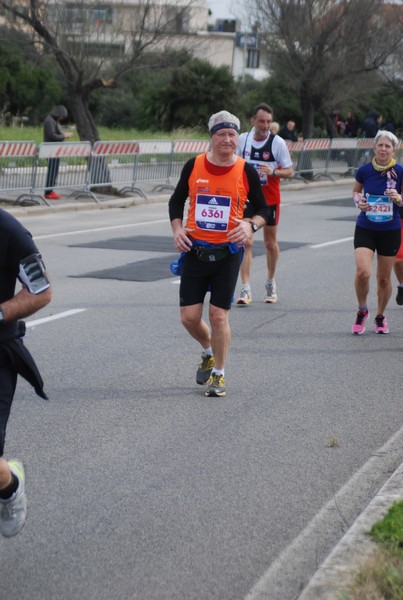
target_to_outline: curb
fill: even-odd
[[[357,571],[374,552],[377,545],[367,534],[373,525],[385,516],[393,503],[403,498],[403,464],[401,464],[379,491],[318,569],[297,600],[339,600],[342,592],[347,592],[346,587],[353,581]]]

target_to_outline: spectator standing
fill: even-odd
[[[3,457],[7,423],[15,393],[18,375],[24,377],[34,388],[37,394],[46,399],[41,376],[31,355],[22,340],[25,330],[25,324],[19,320],[36,312],[47,304],[51,298],[51,290],[42,259],[30,234],[16,219],[4,210],[0,208],[0,384],[0,530],[3,536],[11,537],[19,533],[25,523],[27,511],[25,488],[25,477],[23,464],[17,460],[6,461]],[[17,278],[22,282],[22,289],[15,294]]]
[[[280,126],[278,122],[274,121],[273,120],[270,126],[270,133],[274,135],[277,135],[279,132]]]
[[[377,111],[371,111],[368,117],[364,120],[363,127],[365,138],[375,138],[375,137],[380,129],[382,120],[382,115]]]
[[[253,165],[259,174],[265,199],[269,206],[270,216],[269,220],[264,227],[263,234],[266,251],[267,273],[264,302],[269,304],[277,302],[278,298],[275,278],[276,268],[279,256],[279,247],[277,241],[277,231],[280,214],[280,178],[291,178],[293,174],[292,161],[285,140],[278,135],[273,136],[270,132],[270,128],[273,118],[273,110],[267,103],[259,103],[253,110],[251,121],[253,126],[251,130],[240,135],[237,148],[237,154]],[[237,300],[237,305],[246,305],[251,303],[252,297],[250,283],[250,275],[252,259],[252,239],[251,242],[245,245],[245,252],[240,271],[242,284],[239,298]],[[247,205],[244,216],[250,218],[249,205]]]
[[[63,132],[61,128],[60,123],[67,118],[68,112],[65,106],[61,105],[56,105],[44,120],[44,142],[63,142],[64,140],[72,137],[71,132]],[[56,200],[60,199],[60,195],[53,191],[53,187],[55,186],[58,174],[60,159],[58,158],[50,158],[48,161],[48,169],[45,190],[45,198],[48,199]]]
[[[282,137],[285,140],[296,142],[298,141],[298,139],[296,131],[296,125],[295,121],[291,120],[288,120],[286,124],[281,127],[278,133],[278,135]]]
[[[347,117],[344,123],[344,135],[348,138],[357,138],[359,133],[359,123],[352,111],[347,111]],[[347,149],[344,151],[344,155],[347,161],[348,169],[347,174],[354,174],[355,170],[355,164],[356,160],[358,160],[356,147],[353,149]]]
[[[359,123],[355,116],[353,112],[349,111],[347,113],[347,118],[345,122],[345,127],[344,132],[347,138],[354,138],[358,137],[359,127]]]
[[[189,333],[202,347],[202,361],[196,373],[196,382],[201,385],[207,384],[206,396],[226,396],[225,373],[225,364],[231,337],[229,322],[229,311],[238,276],[243,246],[259,228],[268,222],[269,214],[258,176],[254,168],[235,154],[238,140],[240,123],[238,118],[227,111],[221,111],[211,116],[208,126],[211,137],[211,145],[208,152],[189,160],[184,166],[178,183],[169,201],[169,213],[176,249],[181,253],[180,312],[182,323]],[[203,320],[203,302],[208,291],[210,291],[209,320],[210,326]],[[248,198],[251,219],[243,220],[244,206]],[[184,207],[189,197],[188,221],[183,225]]]
[[[331,138],[336,137],[344,134],[345,124],[341,116],[339,108],[336,108],[326,115],[327,134]]]

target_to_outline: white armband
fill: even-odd
[[[23,284],[28,288],[29,292],[36,295],[44,291],[51,286],[47,277],[44,263],[40,254],[35,253],[21,260],[20,264],[18,277],[22,284]]]

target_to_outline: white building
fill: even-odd
[[[78,50],[87,57],[99,55],[101,47],[105,60],[116,57],[131,51],[138,38],[139,27],[143,32],[159,30],[165,33],[154,47],[184,47],[190,50],[195,57],[207,60],[214,66],[227,66],[234,77],[239,78],[249,75],[257,79],[262,79],[269,75],[265,66],[265,50],[257,32],[242,31],[240,21],[228,14],[228,18],[215,19],[208,7],[208,0],[47,0],[43,5],[47,22],[56,35],[72,48],[76,45]],[[27,10],[28,0],[18,0],[15,5],[19,4],[22,10]],[[6,13],[3,8],[0,12],[0,25],[7,22]],[[21,19],[12,18],[13,23],[25,28]]]
[[[214,66],[227,66],[234,77],[239,78],[248,75],[260,79],[269,76],[265,66],[265,54],[257,32],[241,32],[241,22],[233,18],[223,19],[212,19],[208,10],[207,0],[106,0],[102,2],[95,0],[47,0],[47,17],[59,30],[58,35],[65,36],[71,46],[74,42],[74,37],[82,47],[84,37],[87,55],[97,53],[101,43],[110,57],[129,52],[136,41],[136,32],[141,21],[143,29],[151,31],[159,29],[164,31],[164,37],[159,39],[157,46],[187,47],[195,57],[207,60]],[[146,18],[144,10],[147,6]]]

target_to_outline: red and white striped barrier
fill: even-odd
[[[92,150],[90,142],[63,142],[59,143],[49,142],[45,142],[39,145],[39,158],[75,158],[79,157],[81,158],[90,156]]]
[[[19,192],[18,200],[31,191],[37,160],[37,146],[35,142],[25,141],[5,141],[0,143],[0,157],[1,161],[0,180],[0,190],[4,192]]]
[[[143,141],[138,141],[139,146],[139,150],[140,154],[171,154],[172,150],[172,142],[170,141],[147,140]]]
[[[304,146],[304,142],[302,141],[296,141],[296,142],[288,140],[285,140],[286,142],[287,147],[290,153],[291,152],[299,152],[303,151]]]
[[[29,141],[0,141],[0,157],[1,161],[0,182],[0,191],[26,192],[32,197],[36,196],[41,198],[46,185],[46,177],[48,170],[47,160],[61,158],[60,167],[55,188],[75,192],[90,193],[97,199],[91,188],[113,185],[135,193],[145,194],[133,185],[148,182],[164,188],[173,187],[174,180],[179,177],[184,164],[190,155],[195,155],[208,151],[210,140],[130,140],[128,141],[97,141],[92,148],[90,142],[63,142],[57,143],[45,142],[39,145]],[[293,159],[295,177],[308,173],[314,177],[331,177],[330,173],[339,174],[353,173],[370,156],[374,143],[374,138],[315,138],[297,142],[285,141]],[[403,146],[396,153],[397,160],[403,161]]]
[[[173,142],[173,152],[179,154],[191,153],[192,154],[198,154],[203,153],[208,151],[210,144],[209,140],[178,140]]]
[[[35,142],[0,142],[0,157],[35,157],[37,154],[37,146]]]
[[[357,147],[357,139],[355,138],[332,138],[331,143],[331,148],[334,149],[347,150],[356,149]]]
[[[140,149],[138,141],[123,141],[107,142],[99,141],[94,144],[93,149],[93,155],[97,155],[104,156],[109,155],[124,156],[129,155],[138,154]]]
[[[357,143],[357,147],[360,149],[372,149],[374,146],[374,139],[372,138],[358,138]]]
[[[308,139],[304,140],[303,148],[304,152],[306,150],[326,150],[330,148],[331,140],[328,138],[321,138],[317,139]]]

